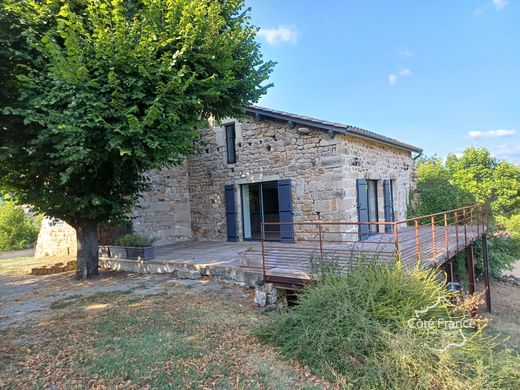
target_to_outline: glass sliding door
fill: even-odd
[[[279,212],[278,185],[276,181],[267,182],[247,184],[241,185],[242,201],[243,228],[245,240],[261,240],[261,222],[279,222]],[[281,228],[277,225],[265,225],[265,239],[270,240],[279,240],[280,236],[279,229]]]
[[[260,187],[259,183],[242,185],[242,207],[243,215],[244,239],[249,240],[261,240],[261,225],[262,219]]]

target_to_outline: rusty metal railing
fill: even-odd
[[[487,230],[488,209],[483,205],[473,205],[448,211],[390,222],[345,222],[329,221],[281,222],[264,222],[261,227],[262,245],[262,266],[265,279],[278,280],[306,280],[310,278],[315,261],[326,261],[346,270],[360,262],[386,262],[399,260],[404,267],[438,267],[483,235]],[[284,242],[265,240],[266,225],[271,238],[281,231],[284,224]],[[291,237],[286,237],[289,230]],[[366,224],[367,228],[359,229]]]

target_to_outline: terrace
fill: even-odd
[[[488,310],[490,310],[488,261],[487,254],[487,227],[488,209],[480,205],[474,205],[440,213],[392,222],[340,222],[324,221],[279,223],[263,223],[262,228],[262,269],[264,281],[273,283],[280,288],[297,289],[309,282],[311,268],[318,262],[327,261],[347,271],[361,261],[370,262],[382,262],[399,261],[403,267],[409,269],[413,267],[443,269],[446,273],[448,282],[454,282],[453,258],[462,251],[466,252],[469,292],[475,293],[475,275],[473,243],[482,239],[484,271]],[[271,241],[265,239],[265,230],[291,232],[292,238],[291,243]]]
[[[360,261],[371,262],[400,262],[403,267],[409,269],[413,267],[443,269],[446,273],[448,282],[454,282],[453,257],[464,250],[466,254],[469,293],[475,293],[474,243],[481,239],[488,310],[491,309],[487,252],[487,226],[488,210],[482,206],[469,206],[454,210],[392,222],[369,222],[365,223],[322,221],[261,224],[262,240],[237,242],[185,241],[158,247],[155,259],[146,261],[115,258],[101,258],[100,262],[102,267],[118,270],[145,273],[175,273],[184,277],[199,277],[203,275],[232,280],[251,286],[262,280],[282,289],[297,290],[310,282],[313,265],[325,261],[331,262],[347,271]],[[266,230],[270,233],[284,231],[284,242],[266,240]]]

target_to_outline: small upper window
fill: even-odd
[[[236,147],[235,142],[236,138],[235,129],[235,125],[233,124],[229,124],[225,126],[226,142],[227,158],[227,162],[228,164],[232,164],[236,163]]]

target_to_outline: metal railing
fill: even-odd
[[[488,209],[483,205],[473,205],[448,211],[391,222],[342,222],[330,221],[282,222],[264,222],[261,226],[262,248],[262,262],[264,277],[273,280],[286,278],[304,280],[309,278],[309,272],[315,259],[332,261],[338,266],[348,269],[361,261],[384,262],[400,260],[404,267],[438,267],[483,235],[487,230]],[[266,240],[266,230],[271,239],[283,232],[284,241]]]

